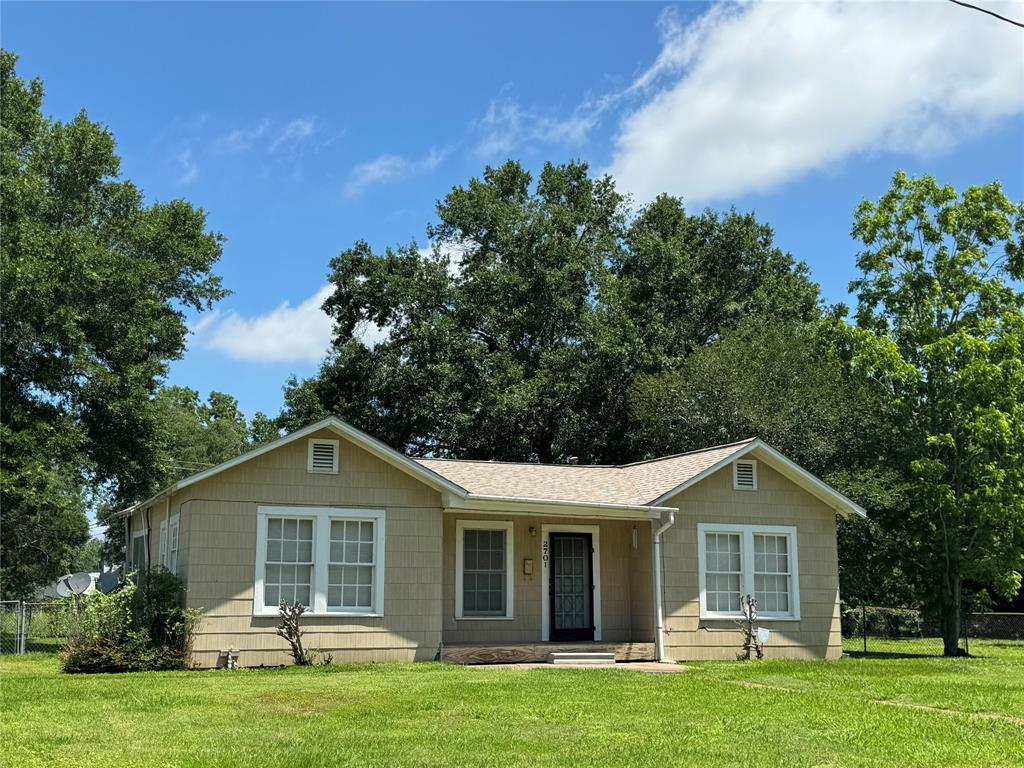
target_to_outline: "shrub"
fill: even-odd
[[[200,611],[184,608],[184,586],[178,578],[166,571],[152,571],[139,579],[139,584],[128,581],[110,594],[94,593],[84,599],[77,629],[70,637],[61,654],[62,669],[69,673],[116,672],[178,669],[189,668],[192,634],[200,619]]]

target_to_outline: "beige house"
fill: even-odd
[[[295,600],[307,605],[307,645],[331,652],[337,662],[447,659],[454,661],[547,660],[554,651],[594,651],[624,659],[733,659],[741,642],[736,622],[741,594],[756,595],[761,626],[769,630],[765,655],[799,658],[837,658],[841,652],[835,515],[865,514],[860,507],[758,439],[623,466],[550,465],[409,458],[336,418],[328,418],[220,465],[191,476],[124,511],[129,568],[166,567],[187,582],[188,604],[206,614],[195,639],[194,657],[201,666],[216,666],[236,652],[240,666],[287,664],[286,644],[274,633],[278,603]]]

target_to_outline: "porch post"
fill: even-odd
[[[654,574],[656,617],[656,652],[657,662],[665,661],[664,646],[664,620],[662,574],[662,534],[675,524],[675,512],[670,510],[668,521],[659,527],[654,533]]]

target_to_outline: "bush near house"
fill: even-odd
[[[175,576],[161,568],[140,576],[137,583],[129,581],[110,594],[95,593],[85,598],[80,612],[68,628],[68,640],[61,652],[61,669],[68,673],[122,672],[186,669],[192,666],[190,658],[192,635],[201,617],[200,611],[184,608],[184,584]]]

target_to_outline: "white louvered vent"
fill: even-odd
[[[335,440],[315,440],[309,440],[308,461],[307,471],[314,473],[338,473],[338,458],[339,442]]]
[[[734,489],[738,490],[753,491],[757,490],[757,462],[753,460],[739,460],[734,462]]]

